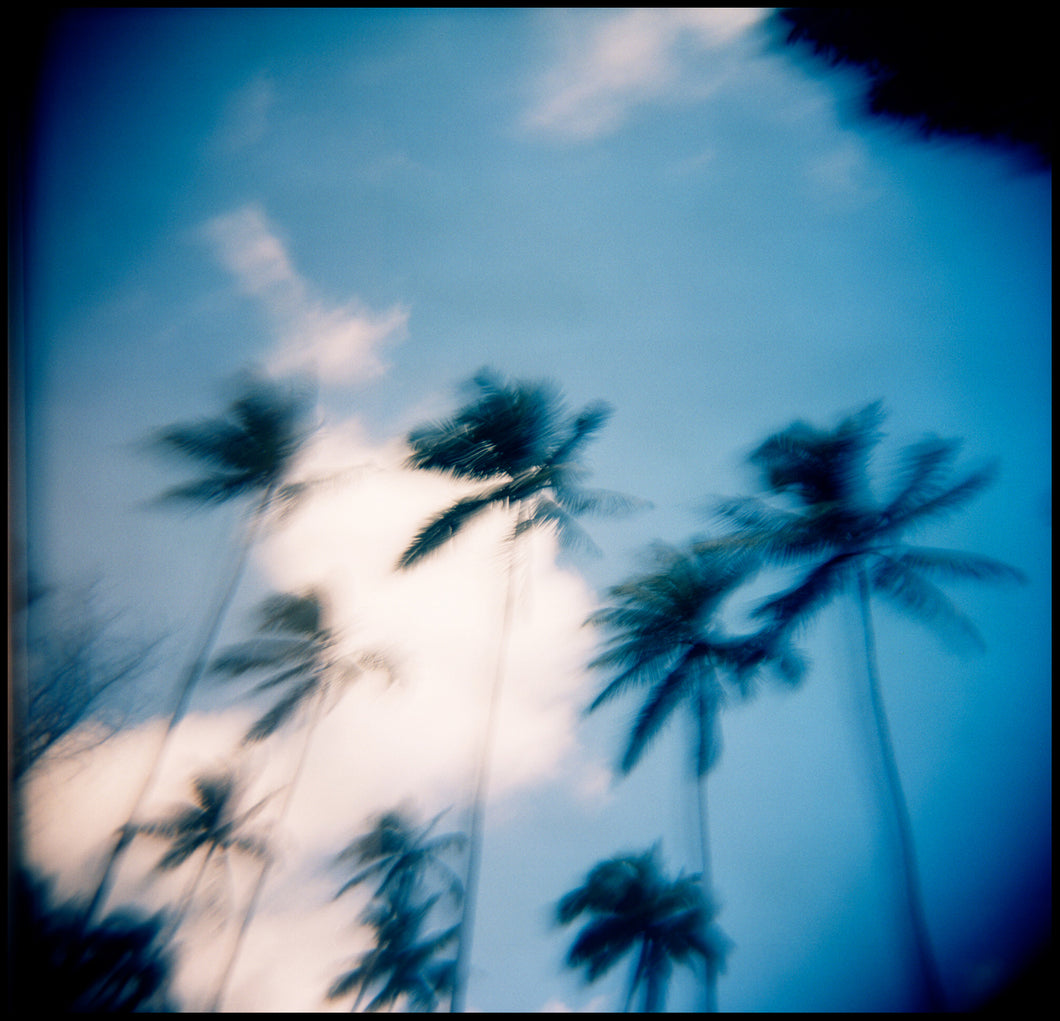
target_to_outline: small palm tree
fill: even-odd
[[[640,1012],[664,1012],[666,989],[674,964],[689,964],[698,959],[711,962],[715,970],[723,960],[725,938],[712,926],[712,908],[704,897],[699,877],[682,875],[670,880],[661,869],[657,846],[643,853],[614,856],[594,866],[580,886],[567,893],[557,905],[556,918],[559,925],[569,925],[585,915],[586,920],[568,952],[565,963],[572,969],[583,969],[586,980],[593,983],[629,955],[634,957],[622,1011],[630,1013],[639,990],[642,996]]]
[[[202,641],[177,689],[175,703],[152,764],[130,812],[129,823],[135,820],[160,768],[170,737],[186,712],[194,690],[205,670],[222,624],[245,569],[249,554],[263,521],[272,509],[287,505],[304,487],[289,478],[310,431],[311,392],[307,387],[292,383],[284,384],[250,374],[241,381],[239,393],[222,417],[172,426],[158,432],[151,445],[164,453],[195,464],[203,473],[195,480],[170,488],[161,499],[205,507],[242,499],[252,500],[252,508],[246,522],[233,569],[222,584],[215,608],[209,613]],[[87,911],[89,920],[104,903],[132,829],[128,826],[120,828],[117,842],[110,852]]]
[[[443,893],[459,908],[463,890],[459,879],[444,859],[445,853],[463,848],[467,841],[463,834],[453,833],[431,836],[441,813],[424,826],[417,826],[404,810],[391,810],[380,815],[368,831],[349,844],[337,857],[337,863],[357,865],[357,871],[339,888],[336,898],[371,879],[376,879],[375,893],[362,918],[374,932],[374,946],[332,984],[327,997],[335,1000],[357,990],[352,1009],[356,1010],[370,989],[380,989],[365,1008],[371,1011],[403,1001],[409,1009],[432,1011],[453,991],[456,961],[442,955],[458,938],[457,924],[425,937],[423,929]]]
[[[907,534],[962,507],[988,485],[993,474],[984,468],[954,480],[951,475],[959,444],[932,436],[904,449],[897,483],[889,497],[881,501],[872,494],[869,466],[871,453],[881,439],[883,407],[877,402],[842,420],[834,430],[822,430],[801,421],[766,439],[751,455],[751,463],[759,469],[768,494],[790,500],[786,507],[761,498],[742,498],[721,503],[719,513],[740,529],[735,541],[778,564],[811,566],[793,587],[765,601],[755,612],[772,631],[788,633],[807,624],[830,599],[852,587],[861,613],[870,700],[883,768],[899,841],[904,892],[928,1002],[934,1010],[943,1009],[944,995],[931,948],[920,894],[912,831],[880,689],[870,597],[876,592],[916,618],[945,625],[954,633],[981,644],[977,630],[932,580],[1019,581],[1023,576],[1012,567],[989,558],[967,553],[913,546],[903,540]]]
[[[375,933],[373,946],[354,967],[340,975],[328,990],[328,999],[338,999],[357,991],[351,1010],[355,1012],[371,989],[378,990],[365,1006],[365,1010],[371,1012],[400,1004],[408,1011],[434,1011],[453,991],[455,961],[448,958],[439,959],[458,939],[458,925],[426,937],[421,934],[426,918],[432,911],[436,897],[423,903],[400,905],[388,902],[373,902],[361,917]]]
[[[420,886],[425,884],[438,885],[458,904],[463,893],[462,885],[457,875],[444,859],[447,853],[464,849],[467,843],[466,835],[454,832],[433,836],[432,832],[445,813],[440,813],[424,826],[416,826],[407,810],[394,809],[383,813],[376,818],[369,830],[357,838],[339,853],[336,860],[343,865],[353,864],[360,867],[341,887],[335,897],[341,896],[372,878],[378,878],[375,896],[397,901],[410,900],[417,896]]]
[[[172,930],[163,912],[148,917],[126,909],[109,915],[96,925],[87,925],[82,905],[57,900],[44,881],[20,867],[12,877],[9,973],[9,1006],[16,1016],[51,1016],[75,1013],[101,1013],[143,1011],[166,1012],[177,1010],[170,987],[175,958],[165,934]]]
[[[177,807],[161,819],[128,825],[129,837],[145,836],[163,839],[169,846],[154,868],[159,873],[178,869],[201,851],[205,851],[198,870],[186,890],[180,907],[175,914],[174,926],[184,919],[211,861],[227,858],[232,851],[261,861],[269,856],[268,844],[260,835],[244,832],[245,825],[262,810],[268,798],[263,799],[246,811],[239,814],[240,784],[231,772],[196,776],[192,783],[194,801]]]
[[[608,590],[610,604],[591,615],[588,622],[609,631],[605,649],[589,666],[610,672],[613,676],[588,707],[589,713],[626,694],[643,691],[644,699],[632,726],[619,767],[626,775],[636,766],[647,747],[680,708],[694,721],[693,770],[696,779],[702,878],[705,897],[712,898],[705,778],[720,754],[719,712],[731,696],[746,697],[754,677],[764,667],[771,666],[782,679],[794,684],[801,675],[801,663],[779,634],[767,632],[738,637],[728,635],[720,616],[725,601],[758,566],[754,557],[721,541],[694,541],[681,549],[657,543],[650,550],[647,570]],[[705,1009],[716,1010],[714,961],[706,960]]]
[[[215,660],[213,670],[231,680],[250,674],[265,675],[251,690],[251,694],[280,691],[275,703],[253,724],[244,737],[244,744],[260,743],[304,714],[308,719],[299,756],[274,825],[281,826],[300,781],[316,729],[324,715],[351,682],[370,669],[388,668],[383,656],[366,652],[355,658],[342,657],[338,651],[339,635],[326,623],[327,613],[323,598],[316,590],[301,594],[277,594],[264,599],[258,610],[258,635],[253,639],[233,646]],[[221,1003],[274,858],[265,859],[215,996],[214,1009]]]
[[[607,421],[611,409],[604,403],[591,404],[574,415],[567,411],[557,389],[550,382],[506,382],[484,369],[471,380],[472,397],[452,418],[414,430],[408,438],[412,451],[407,463],[411,468],[437,472],[482,487],[431,518],[421,528],[399,559],[398,568],[408,569],[449,542],[489,509],[515,509],[515,520],[509,543],[509,566],[497,666],[489,698],[489,708],[473,787],[469,828],[469,853],[453,1012],[463,1011],[470,959],[489,770],[514,602],[514,546],[519,537],[535,527],[553,528],[566,545],[594,546],[575,520],[582,514],[624,511],[634,506],[634,502],[617,494],[583,488],[581,484],[587,472],[581,460],[583,448]]]

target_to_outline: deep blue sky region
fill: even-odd
[[[673,870],[697,868],[684,730],[675,722],[628,778],[614,773],[633,703],[580,715],[603,679],[585,671],[594,638],[580,623],[654,540],[677,543],[707,528],[713,500],[757,491],[746,457],[763,438],[800,418],[825,428],[879,398],[888,412],[874,468],[882,492],[903,448],[928,433],[961,439],[960,469],[997,461],[997,480],[977,500],[916,538],[997,558],[1027,574],[1024,586],[953,585],[953,598],[983,632],[984,650],[967,651],[880,603],[876,616],[882,684],[917,845],[927,920],[952,1005],[973,1006],[1013,977],[1051,928],[1051,175],[982,145],[923,137],[855,113],[856,76],[799,62],[774,41],[766,9],[70,9],[51,23],[27,138],[20,263],[25,505],[12,552],[42,579],[99,578],[104,599],[165,638],[163,659],[142,684],[127,730],[79,759],[39,768],[31,856],[72,895],[121,812],[129,763],[141,761],[201,627],[239,518],[234,508],[182,515],[150,505],[180,475],[143,446],[155,428],[218,413],[240,370],[312,374],[319,381],[312,471],[369,465],[345,487],[329,487],[262,542],[221,638],[238,641],[265,591],[316,584],[326,590],[352,635],[389,641],[409,662],[409,684],[391,697],[375,689],[350,695],[320,738],[287,849],[225,1009],[346,1010],[323,995],[344,962],[335,933],[357,945],[354,912],[335,903],[320,864],[391,798],[414,798],[428,815],[464,798],[476,680],[493,654],[499,535],[488,523],[406,579],[385,572],[413,531],[451,492],[400,467],[408,430],[455,408],[461,383],[485,365],[515,379],[553,378],[574,408],[605,399],[614,414],[587,450],[592,483],[645,501],[630,517],[585,520],[600,555],[561,551],[545,536],[528,549],[510,695],[489,811],[469,1007],[486,1011],[616,1010],[624,976],[587,986],[561,966],[569,934],[550,925],[550,907],[602,857],[659,842]],[[719,923],[735,945],[717,991],[723,1011],[901,1010],[911,1008],[910,965],[863,697],[864,671],[855,607],[839,600],[800,639],[811,668],[797,691],[767,685],[723,715],[724,752],[707,783]],[[247,715],[227,694],[208,686],[185,723],[168,790],[227,753]],[[211,982],[206,948],[179,976],[191,1006]],[[693,977],[675,972],[670,1009],[697,1003]],[[97,804],[96,823],[72,833],[71,804]],[[158,892],[129,878],[122,895],[147,901]]]

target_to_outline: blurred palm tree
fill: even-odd
[[[470,381],[471,397],[452,418],[424,426],[410,433],[408,467],[442,473],[457,480],[482,485],[478,492],[462,498],[424,523],[398,561],[399,568],[408,569],[455,537],[470,523],[492,509],[515,510],[515,523],[508,542],[509,562],[498,658],[472,795],[469,829],[469,853],[453,1012],[463,1011],[471,950],[489,770],[514,602],[514,550],[518,538],[533,528],[554,528],[563,544],[595,548],[575,519],[585,513],[616,513],[636,506],[634,501],[614,493],[586,489],[580,484],[588,473],[581,459],[585,444],[600,430],[611,414],[607,404],[593,403],[572,416],[555,387],[549,382],[506,382],[489,370],[482,370]]]
[[[201,851],[205,852],[174,916],[174,928],[185,918],[211,862],[220,861],[223,865],[232,852],[263,861],[269,856],[268,843],[261,835],[245,832],[245,827],[262,809],[269,799],[265,798],[240,814],[238,810],[242,786],[231,772],[199,775],[192,780],[193,801],[174,808],[168,815],[156,820],[128,824],[129,838],[144,836],[162,839],[168,843],[168,848],[155,866],[157,873],[177,870]]]
[[[357,1010],[370,989],[379,989],[364,1009],[373,1011],[402,1002],[410,1010],[434,1011],[454,990],[456,961],[441,955],[458,940],[458,924],[426,936],[422,933],[428,919],[444,894],[459,908],[463,892],[462,883],[443,857],[447,852],[463,849],[467,838],[458,832],[431,836],[441,814],[422,827],[415,824],[406,811],[392,810],[379,815],[369,830],[340,851],[336,861],[343,865],[353,864],[358,870],[339,888],[336,898],[371,879],[376,879],[375,893],[361,918],[372,930],[374,943],[352,968],[341,975],[328,990],[328,999],[337,999],[357,990],[351,1010]]]
[[[878,401],[843,419],[834,430],[823,430],[800,421],[766,439],[750,456],[770,495],[790,498],[787,507],[761,498],[738,498],[719,505],[720,516],[740,529],[736,542],[779,565],[811,565],[798,583],[761,604],[755,612],[770,631],[788,633],[807,624],[828,601],[846,589],[853,588],[861,614],[870,704],[899,844],[904,891],[927,1000],[933,1009],[943,1009],[944,996],[924,917],[911,825],[880,689],[870,594],[877,592],[918,619],[943,625],[954,635],[982,645],[977,629],[932,580],[1015,581],[1024,577],[1013,567],[980,555],[908,545],[902,538],[909,532],[958,510],[990,484],[993,472],[982,468],[955,480],[951,475],[959,444],[931,436],[903,450],[896,484],[890,497],[879,501],[871,491],[869,465],[871,453],[882,437],[883,406]]]
[[[322,596],[314,590],[303,594],[276,594],[265,599],[259,607],[257,637],[231,647],[214,661],[212,669],[230,679],[258,673],[266,676],[251,688],[251,694],[281,691],[275,703],[253,724],[244,737],[244,744],[260,743],[301,716],[307,717],[304,738],[274,826],[281,826],[302,775],[316,729],[327,710],[332,708],[347,686],[369,669],[390,669],[382,655],[367,652],[354,657],[344,657],[339,650],[339,634],[326,623],[327,612]],[[264,861],[215,996],[213,1010],[219,1009],[274,858],[270,857]]]
[[[464,850],[468,838],[462,833],[452,832],[435,836],[430,835],[444,814],[440,813],[424,826],[417,826],[407,810],[396,809],[379,814],[367,832],[358,837],[339,853],[337,860],[341,865],[353,864],[360,867],[341,887],[335,897],[341,896],[372,878],[378,878],[375,895],[399,902],[413,899],[424,884],[438,885],[458,904],[463,894],[462,882],[444,857],[448,852]]]
[[[146,1011],[167,1012],[178,1010],[169,987],[174,968],[172,949],[165,934],[172,929],[163,912],[148,917],[128,910],[110,914],[95,925],[87,925],[83,905],[58,901],[42,879],[19,867],[11,882],[8,1003],[15,1016],[52,1016],[64,1014]]]
[[[755,676],[767,666],[792,685],[801,677],[801,663],[780,634],[766,631],[736,638],[727,633],[721,614],[726,599],[757,569],[754,555],[724,543],[704,540],[679,548],[657,543],[650,548],[647,570],[608,590],[609,605],[590,615],[588,622],[609,631],[604,651],[591,662],[591,668],[608,670],[613,676],[588,707],[589,713],[631,692],[644,691],[643,703],[633,723],[619,767],[627,775],[640,761],[642,754],[680,707],[693,721],[692,765],[697,787],[697,803],[704,897],[713,898],[708,832],[706,777],[720,755],[720,713],[730,696],[747,697]],[[716,960],[708,957],[705,987],[705,1010],[716,1010]]]
[[[725,939],[712,925],[713,909],[704,896],[699,877],[692,875],[669,879],[661,869],[657,846],[643,853],[619,855],[595,865],[581,885],[567,893],[557,904],[556,922],[567,926],[583,916],[587,918],[568,952],[565,963],[572,969],[583,968],[587,981],[594,982],[629,955],[634,956],[622,1012],[631,1012],[639,990],[642,997],[639,1012],[664,1012],[667,985],[675,964],[689,964],[697,959],[711,962],[715,971],[723,961]]]
[[[155,435],[150,445],[163,453],[193,463],[203,471],[197,479],[171,488],[160,497],[163,502],[179,502],[202,508],[241,499],[251,500],[251,508],[243,530],[232,571],[222,584],[217,603],[208,616],[202,642],[177,690],[176,700],[156,755],[128,817],[131,824],[135,820],[160,768],[170,738],[188,708],[193,690],[203,675],[222,624],[245,569],[249,554],[266,516],[274,509],[289,505],[306,487],[289,479],[310,432],[311,388],[299,383],[280,383],[251,373],[240,380],[239,393],[221,417],[167,427]],[[109,854],[88,910],[89,920],[105,901],[132,828],[127,826],[120,828],[117,842]]]

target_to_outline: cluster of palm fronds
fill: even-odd
[[[643,569],[607,591],[605,602],[588,620],[604,637],[592,666],[607,678],[588,711],[635,694],[641,698],[620,757],[620,772],[630,772],[679,709],[695,722],[692,758],[702,857],[695,873],[667,877],[659,850],[621,854],[598,865],[558,905],[556,918],[564,926],[585,917],[567,960],[593,981],[630,954],[634,957],[624,1006],[631,1010],[639,991],[644,1011],[664,1010],[667,978],[675,963],[702,966],[705,1010],[716,1009],[716,979],[729,945],[716,924],[707,834],[706,777],[720,755],[720,715],[727,703],[750,698],[757,678],[766,671],[794,686],[806,668],[794,644],[801,631],[833,596],[851,590],[861,607],[871,696],[882,760],[902,842],[903,886],[923,970],[926,1005],[943,1002],[922,915],[910,827],[878,687],[869,597],[878,593],[917,615],[974,638],[975,629],[937,585],[946,579],[1007,580],[1019,572],[988,558],[909,545],[912,530],[959,508],[990,482],[986,469],[953,480],[957,444],[930,437],[906,450],[896,486],[883,500],[874,495],[869,459],[881,436],[882,407],[873,403],[828,431],[799,422],[770,437],[751,455],[765,495],[719,502],[715,534],[649,548]],[[168,843],[157,869],[169,872],[198,856],[199,864],[170,923],[178,926],[192,906],[207,868],[235,852],[256,860],[260,870],[210,1007],[218,1010],[273,860],[270,832],[245,830],[270,798],[241,811],[242,780],[234,770],[194,778],[194,801],[153,822],[138,818],[169,738],[207,669],[230,679],[253,678],[247,695],[274,699],[244,736],[244,745],[261,743],[299,720],[305,724],[302,751],[272,826],[281,824],[318,722],[355,677],[390,667],[378,652],[344,658],[323,593],[279,594],[263,601],[256,635],[215,657],[213,647],[259,528],[309,488],[294,472],[310,430],[311,395],[305,388],[252,378],[223,417],[162,431],[157,443],[206,469],[199,479],[173,488],[167,497],[210,504],[247,496],[252,501],[235,570],[224,582],[202,642],[181,684],[162,744],[127,824],[120,829],[82,923],[91,926],[107,899],[118,863],[134,837],[160,838]],[[437,837],[403,811],[386,812],[340,854],[341,863],[359,868],[338,893],[378,880],[361,920],[373,943],[328,989],[330,999],[354,994],[353,1008],[465,1009],[496,705],[502,696],[506,665],[502,654],[493,678],[466,833]],[[495,507],[511,514],[510,551],[532,529],[547,528],[575,546],[592,546],[576,519],[586,514],[630,511],[643,502],[585,486],[584,448],[610,417],[600,402],[573,413],[550,383],[507,381],[485,370],[471,380],[469,398],[453,416],[410,433],[408,468],[446,474],[478,488],[426,521],[397,560],[396,570],[410,570]],[[735,633],[726,623],[726,605],[743,586],[774,565],[799,572],[795,584],[758,602],[749,627]],[[510,575],[501,625],[503,650],[514,612]],[[462,880],[443,856],[463,851]]]

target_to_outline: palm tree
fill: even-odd
[[[21,1016],[143,1011],[168,1012],[178,1009],[171,996],[170,983],[174,968],[174,957],[166,933],[172,930],[163,912],[150,916],[126,910],[111,914],[95,925],[87,926],[83,906],[58,900],[45,882],[34,873],[19,867],[12,876],[8,1007]]]
[[[403,1002],[407,1011],[434,1011],[447,995],[451,995],[454,981],[455,960],[437,958],[458,939],[458,925],[424,938],[421,932],[425,920],[433,908],[436,897],[420,904],[397,905],[387,902],[373,902],[361,917],[375,932],[373,947],[354,966],[339,977],[328,990],[328,999],[339,999],[356,990],[357,995],[351,1007],[355,1012],[370,989],[381,987],[365,1007],[365,1011],[376,1011]]]
[[[245,825],[262,810],[268,798],[263,799],[248,810],[239,814],[240,784],[232,773],[223,772],[196,776],[192,783],[194,801],[175,808],[166,816],[157,820],[128,824],[129,837],[144,836],[160,838],[170,845],[155,866],[155,871],[166,872],[178,869],[201,851],[205,852],[198,870],[188,886],[174,917],[174,928],[185,917],[209,864],[217,858],[226,859],[233,851],[261,861],[269,856],[268,844],[260,835],[244,832]]]
[[[779,564],[811,564],[798,584],[765,601],[755,612],[770,629],[787,632],[804,625],[836,594],[853,587],[861,614],[870,704],[899,844],[902,882],[927,1001],[933,1009],[942,1009],[945,997],[931,949],[920,893],[911,824],[881,695],[870,596],[876,591],[913,616],[947,625],[957,634],[981,644],[977,630],[931,579],[1018,580],[1023,576],[1013,567],[979,555],[908,545],[902,537],[921,526],[958,509],[989,485],[993,472],[981,468],[953,481],[951,475],[959,444],[932,436],[904,449],[897,484],[888,499],[878,500],[870,489],[869,457],[881,438],[883,407],[878,401],[843,419],[834,430],[822,430],[800,421],[765,440],[750,456],[771,495],[791,498],[787,507],[759,498],[734,499],[720,504],[720,515],[741,529],[736,541]]]
[[[631,1012],[638,990],[642,990],[641,1012],[664,1012],[666,989],[673,966],[699,959],[719,965],[724,957],[724,938],[711,926],[713,910],[703,893],[698,876],[690,875],[669,879],[660,868],[657,846],[643,853],[614,856],[596,865],[578,887],[565,894],[556,907],[557,924],[568,925],[583,916],[588,917],[567,953],[566,965],[573,969],[583,968],[588,982],[594,982],[629,955],[634,957],[622,1011]]]
[[[314,590],[303,594],[276,594],[265,599],[259,607],[258,634],[254,639],[233,646],[215,660],[212,669],[230,679],[256,673],[266,675],[251,690],[251,694],[282,691],[275,703],[253,724],[244,737],[244,744],[260,743],[304,713],[308,719],[298,759],[274,825],[281,826],[305,766],[315,731],[325,712],[341,694],[345,684],[357,679],[365,670],[387,666],[381,655],[364,653],[355,658],[343,658],[338,651],[339,635],[326,622],[326,609],[322,596]],[[219,1007],[274,859],[266,858],[261,869],[214,1000],[214,1011]]]
[[[288,505],[305,486],[287,480],[310,432],[311,391],[307,386],[291,383],[284,384],[251,374],[240,380],[239,393],[222,417],[166,427],[153,438],[152,447],[195,464],[204,471],[197,479],[171,488],[160,499],[205,507],[242,499],[253,500],[230,575],[223,580],[216,605],[209,614],[201,644],[177,690],[175,703],[153,762],[131,810],[128,822],[134,821],[157,776],[170,737],[185,714],[194,689],[204,673],[225,616],[244,571],[250,551],[266,516],[274,508]],[[121,827],[87,910],[89,920],[103,904],[133,827]]]
[[[378,877],[376,896],[396,901],[411,900],[416,896],[421,885],[429,883],[439,884],[457,904],[463,895],[462,883],[443,857],[447,852],[464,849],[467,842],[465,834],[452,832],[437,836],[430,835],[444,814],[440,813],[424,826],[417,826],[406,810],[395,809],[380,814],[369,829],[340,852],[336,860],[343,865],[350,863],[360,867],[341,887],[335,897],[341,896],[373,877]]]
[[[589,713],[630,692],[645,691],[644,700],[629,733],[619,770],[627,775],[678,708],[684,708],[694,724],[693,771],[696,779],[702,880],[705,898],[712,898],[705,778],[720,753],[719,713],[732,692],[741,697],[748,695],[752,681],[760,669],[769,665],[786,681],[796,683],[801,674],[801,663],[779,635],[767,631],[740,637],[729,636],[720,617],[726,598],[754,572],[757,562],[753,555],[719,541],[699,540],[681,549],[658,543],[650,548],[647,570],[608,590],[610,604],[591,615],[588,622],[609,631],[605,649],[589,666],[611,672],[613,676],[588,707]],[[715,1011],[716,960],[706,959],[705,1010]]]
[[[336,858],[343,866],[351,862],[359,868],[338,890],[336,899],[370,879],[377,879],[374,896],[361,918],[374,930],[374,945],[354,966],[335,981],[327,994],[331,1000],[358,991],[352,1009],[356,1010],[370,989],[382,986],[365,1008],[370,1011],[393,1005],[403,998],[410,1009],[433,1011],[445,997],[452,994],[455,977],[455,960],[438,957],[457,939],[459,926],[453,926],[429,936],[422,935],[423,926],[444,892],[459,906],[463,885],[443,857],[447,851],[463,848],[467,840],[462,833],[431,835],[442,814],[423,826],[417,826],[403,810],[391,810],[380,815],[368,831],[349,844]]]
[[[580,514],[625,511],[635,503],[615,493],[583,489],[580,483],[587,473],[580,459],[584,446],[608,419],[611,409],[604,403],[593,403],[574,415],[567,411],[557,389],[549,382],[505,382],[489,370],[481,370],[471,381],[471,398],[452,418],[420,428],[410,433],[408,467],[436,472],[482,487],[431,518],[421,528],[397,562],[405,570],[436,551],[490,509],[516,510],[516,519],[509,540],[509,562],[498,656],[471,800],[468,863],[452,1011],[463,1011],[470,959],[490,762],[514,602],[514,546],[519,537],[536,526],[555,529],[564,543],[594,547],[575,520]]]

